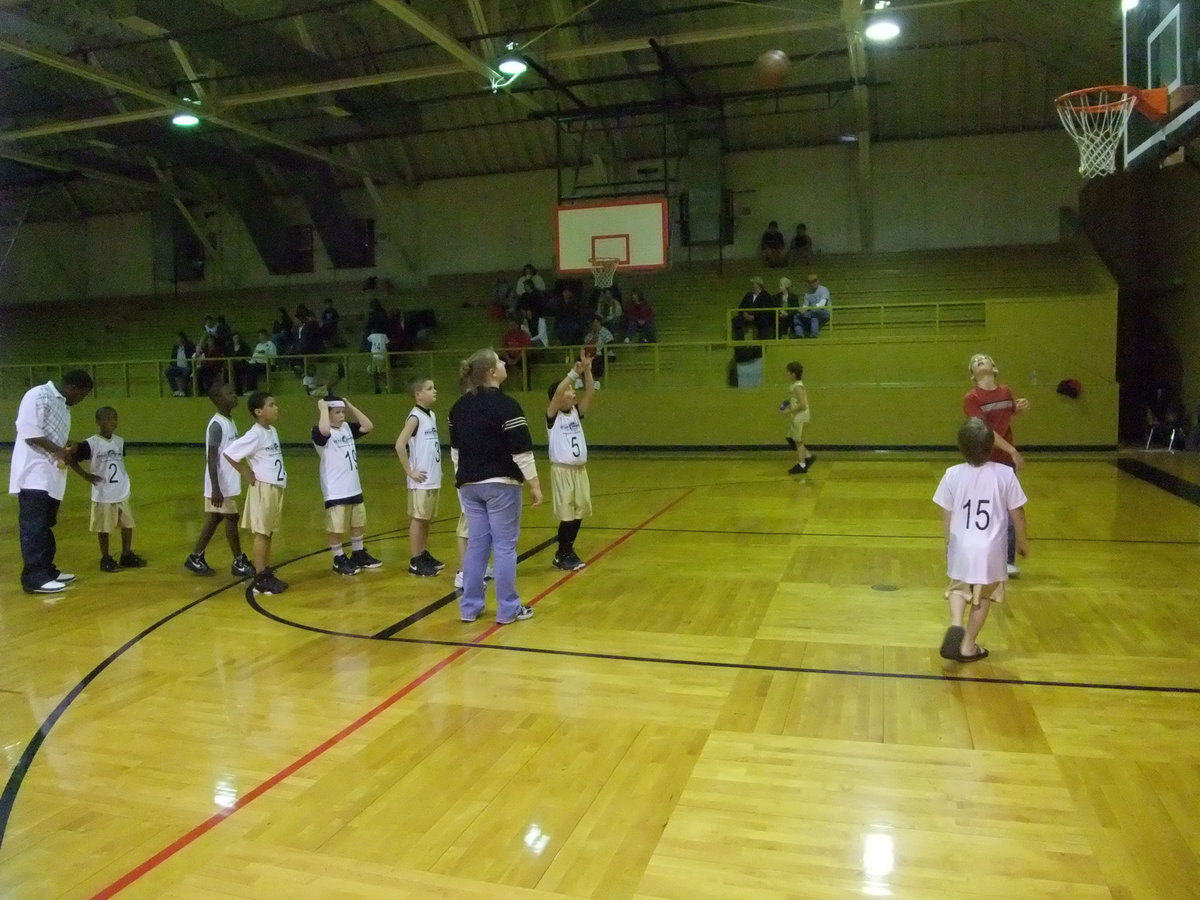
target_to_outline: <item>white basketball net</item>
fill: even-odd
[[[610,288],[613,284],[616,270],[621,261],[617,258],[599,257],[591,260],[595,288]]]
[[[1060,97],[1056,102],[1059,117],[1065,129],[1077,143],[1080,153],[1079,173],[1086,179],[1113,173],[1116,169],[1116,151],[1137,98],[1136,94],[1108,88],[1097,88]]]

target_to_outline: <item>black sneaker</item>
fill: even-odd
[[[437,571],[441,571],[445,567],[443,563],[434,557],[426,550],[422,552],[421,557],[428,563],[434,567]]]
[[[434,577],[439,574],[439,570],[422,557],[418,556],[411,559],[408,569],[409,573],[415,575],[423,577]]]
[[[287,591],[288,585],[275,576],[272,569],[267,568],[255,578],[252,588],[255,594],[275,595]]]
[[[797,463],[788,470],[788,474],[794,475],[801,474],[807,474],[807,465],[804,465]]]
[[[369,569],[376,569],[382,566],[382,561],[374,557],[364,549],[354,550],[349,558],[354,564],[360,568]]]
[[[564,571],[575,571],[584,567],[585,564],[572,552],[565,554],[560,554],[556,553],[553,559],[552,564],[554,568]]]
[[[115,559],[109,555],[103,555],[98,566],[102,572],[115,572],[120,571],[121,567]]]
[[[119,566],[126,568],[138,568],[145,567],[147,564],[145,560],[133,551],[130,551],[122,554],[119,560]]]
[[[358,574],[362,569],[353,562],[344,554],[340,554],[334,558],[332,569],[335,573],[345,576],[353,576]]]
[[[586,563],[572,550],[569,554],[567,560],[572,566],[574,570],[579,570],[585,567]]]
[[[202,576],[212,576],[216,574],[215,570],[208,565],[202,553],[200,554],[191,554],[185,559],[184,567],[195,574]]]
[[[241,578],[250,577],[254,576],[255,572],[253,565],[244,553],[234,558],[231,567],[231,574],[236,577]]]

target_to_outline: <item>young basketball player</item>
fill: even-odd
[[[958,429],[957,444],[966,462],[947,468],[932,499],[941,508],[950,584],[946,592],[952,618],[939,651],[943,658],[964,663],[985,659],[989,652],[976,642],[988,615],[991,603],[1003,601],[1008,574],[1005,563],[1006,533],[1010,522],[1016,533],[1016,549],[1024,558],[1028,553],[1024,507],[1027,499],[1012,468],[988,459],[994,445],[994,431],[981,418],[968,418]],[[964,615],[969,604],[971,608],[964,625]]]
[[[788,474],[807,474],[809,467],[814,463],[816,458],[804,444],[804,432],[811,415],[807,392],[802,380],[803,374],[803,365],[797,361],[787,363],[786,368],[792,379],[788,400],[780,407],[782,413],[790,416],[788,431],[786,439],[788,445],[797,452],[798,462],[788,470]]]
[[[235,577],[242,578],[254,575],[254,567],[241,548],[238,526],[238,497],[241,493],[241,480],[237,470],[223,455],[224,451],[238,436],[238,429],[232,418],[232,412],[239,400],[233,385],[220,382],[211,389],[209,396],[217,410],[208,423],[205,434],[206,462],[204,477],[204,508],[205,518],[195,547],[184,563],[184,567],[197,575],[211,576],[216,574],[206,561],[204,552],[219,525],[224,521],[226,538],[233,557],[231,572]]]
[[[224,458],[235,467],[248,484],[246,501],[239,525],[254,534],[253,556],[256,575],[252,587],[253,593],[274,595],[284,592],[289,586],[277,577],[269,566],[272,537],[281,522],[284,495],[287,479],[279,437],[275,427],[280,412],[273,395],[255,391],[247,398],[247,407],[255,421],[247,433],[229,444],[223,452]]]
[[[99,567],[103,572],[117,572],[121,567],[138,568],[146,566],[146,561],[132,550],[132,540],[134,521],[129,505],[130,481],[124,461],[125,451],[123,439],[114,433],[118,423],[118,414],[112,407],[105,406],[98,409],[95,416],[99,433],[86,439],[77,446],[75,456],[77,462],[89,461],[92,489],[90,530],[97,534],[101,556]],[[119,562],[111,556],[109,535],[117,527],[121,528],[122,552]]]
[[[320,483],[325,505],[325,521],[333,559],[333,571],[341,575],[354,576],[364,568],[379,568],[383,563],[366,552],[364,543],[365,509],[358,467],[355,442],[360,436],[373,430],[373,423],[346,398],[328,397],[318,401],[319,421],[312,431],[312,441],[319,458]],[[349,530],[353,552],[348,558],[344,551],[343,539]],[[355,421],[347,422],[348,416],[353,416]]]
[[[590,407],[595,391],[593,372],[593,357],[586,356],[574,364],[560,382],[548,388],[549,401],[546,413],[554,513],[559,520],[557,549],[552,562],[553,567],[566,571],[580,570],[587,564],[575,554],[574,544],[584,517],[592,512],[589,480],[586,468],[587,448],[581,421]],[[583,380],[583,396],[577,398],[574,388],[575,380],[581,376]]]
[[[397,456],[407,477],[408,491],[408,510],[410,518],[410,573],[424,577],[435,577],[445,565],[430,554],[427,548],[430,521],[436,516],[442,479],[440,442],[435,415],[431,409],[437,398],[437,391],[433,379],[419,376],[409,384],[414,403],[395,445]]]
[[[974,354],[969,363],[969,371],[974,387],[963,397],[963,412],[965,416],[983,419],[994,432],[994,446],[991,452],[991,460],[1019,471],[1024,465],[1024,459],[1015,447],[1011,423],[1014,416],[1027,411],[1031,406],[1026,398],[1015,398],[1009,386],[997,382],[998,369],[992,358],[985,354]],[[1007,570],[1010,577],[1018,577],[1021,571],[1015,564],[1016,549],[1015,534],[1010,523],[1007,548]]]

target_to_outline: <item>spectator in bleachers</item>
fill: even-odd
[[[500,357],[509,368],[521,367],[525,358],[524,350],[534,347],[534,342],[529,329],[521,322],[514,319],[510,321],[510,326],[502,337]]]
[[[765,264],[770,267],[781,267],[787,264],[788,257],[786,240],[776,221],[771,221],[760,240],[760,257]]]
[[[300,314],[298,309],[299,328],[298,333],[298,352],[303,355],[318,355],[324,351],[324,344],[322,338],[320,325],[312,315],[308,312]]]
[[[320,325],[322,337],[325,344],[330,347],[343,347],[339,332],[339,324],[340,316],[334,306],[333,299],[327,297],[324,301],[324,307],[322,311]]]
[[[811,262],[814,252],[812,238],[808,235],[805,223],[801,223],[796,226],[795,234],[789,243],[789,262],[793,264]]]
[[[762,311],[770,308],[773,303],[771,296],[765,291],[763,279],[757,275],[750,279],[751,289],[743,297],[739,305],[739,312],[732,318],[732,335],[735,340],[744,340],[746,329],[752,327],[757,338],[761,340],[772,337],[772,313]]]
[[[193,361],[197,368],[197,381],[200,394],[207,395],[215,384],[222,380],[224,363],[221,358],[222,354],[214,336],[206,334],[197,348],[193,356]]]
[[[241,386],[247,381],[249,360],[252,351],[242,340],[240,333],[232,331],[228,344],[222,349],[222,355],[232,360],[229,365],[232,370],[233,383],[238,390],[246,390]]]
[[[630,297],[624,307],[625,343],[654,343],[657,339],[654,311],[640,290],[635,289],[630,292]]]
[[[188,395],[191,381],[191,361],[197,349],[185,333],[181,331],[177,335],[177,339],[168,356],[173,362],[165,369],[164,374],[174,397],[183,397]]]
[[[278,354],[276,345],[271,339],[266,329],[260,329],[258,333],[258,341],[246,366],[244,383],[240,387],[241,392],[251,392],[258,389],[259,380],[264,377]]]
[[[294,323],[286,308],[280,306],[278,310],[278,314],[271,328],[272,339],[278,354],[286,355],[295,351]]]
[[[819,277],[815,272],[807,275],[807,286],[802,305],[803,309],[797,316],[797,327],[801,336],[816,338],[819,334],[822,326],[830,322],[830,310],[831,296],[829,290],[820,283]]]
[[[372,298],[369,303],[363,334],[361,348],[365,351],[369,349],[369,335],[373,333],[388,333],[389,319],[387,314],[378,298]]]
[[[218,326],[216,317],[211,315],[207,315],[204,320],[203,328],[204,336],[208,336],[217,339],[218,337]]]
[[[559,343],[567,345],[579,344],[587,331],[590,314],[576,297],[573,291],[568,288],[563,290],[555,325],[555,336]]]
[[[294,312],[294,317],[298,322],[306,317],[313,317],[313,312],[303,303],[298,303]]]
[[[398,308],[393,308],[388,318],[386,329],[388,337],[388,344],[390,352],[407,352],[412,350],[414,345],[413,340],[407,329],[403,312]]]
[[[223,352],[227,350],[233,333],[224,315],[217,315],[216,320],[217,328],[215,337],[218,348]]]
[[[796,321],[801,303],[800,298],[791,289],[791,279],[782,276],[779,280],[779,291],[772,299],[773,305],[781,310],[778,314],[778,336],[800,337]]]
[[[530,293],[540,296],[546,292],[546,285],[544,280],[533,265],[528,263],[524,266],[522,274],[516,283],[515,292],[518,299]]]
[[[596,381],[595,387],[600,387],[599,380],[604,376],[607,354],[607,345],[613,341],[614,335],[605,327],[599,314],[594,314],[590,322],[588,330],[583,339],[583,356],[593,358],[591,371]]]
[[[503,310],[505,314],[511,314],[515,298],[515,294],[505,271],[498,271],[493,285],[489,304],[492,310]]]
[[[614,334],[619,333],[622,320],[622,306],[620,301],[616,299],[611,290],[606,288],[601,291],[600,298],[597,304],[596,312],[600,317],[605,328]]]

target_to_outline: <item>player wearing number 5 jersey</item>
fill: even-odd
[[[581,420],[587,412],[596,392],[592,369],[593,357],[584,357],[573,366],[560,382],[548,388],[549,402],[546,415],[554,513],[559,520],[557,549],[552,563],[555,568],[566,571],[579,570],[586,565],[575,552],[574,544],[584,517],[592,513],[589,477],[586,469],[587,447]],[[577,398],[573,384],[581,375],[583,379],[583,396]]]
[[[123,439],[114,433],[118,423],[117,411],[105,405],[96,411],[96,420],[99,433],[88,438],[77,447],[76,458],[78,462],[89,461],[92,500],[90,530],[97,534],[101,554],[100,569],[105,572],[117,572],[123,567],[138,568],[145,566],[145,560],[132,550],[132,536],[135,525],[129,502],[130,492],[130,481],[125,464],[125,447]],[[122,536],[122,553],[119,562],[110,555],[109,534],[119,526]]]
[[[325,509],[325,521],[333,563],[333,571],[342,575],[355,576],[363,568],[379,568],[383,563],[366,552],[364,543],[365,509],[356,452],[356,439],[373,430],[373,423],[347,399],[330,396],[318,401],[319,420],[312,430],[311,439],[320,461],[319,474]],[[352,552],[348,557],[344,551],[343,541],[347,530],[351,535]],[[356,420],[348,423],[348,416]]]
[[[941,648],[941,657],[961,662],[970,662],[985,658],[989,652],[979,646],[976,639],[985,622],[992,602],[1002,602],[1008,577],[1006,562],[1007,534],[1010,521],[1015,532],[1017,552],[1024,557],[1028,552],[1024,506],[1027,500],[1013,469],[988,459],[994,445],[994,431],[983,419],[970,418],[959,428],[957,442],[966,462],[947,469],[932,499],[941,508],[950,583],[946,593],[951,613],[951,626],[947,629]],[[968,604],[972,608],[964,626],[964,616]]]
[[[251,587],[255,594],[280,594],[289,586],[276,577],[269,565],[272,536],[279,526],[282,516],[283,498],[287,480],[278,433],[274,426],[279,414],[275,398],[269,394],[255,391],[247,398],[247,407],[255,422],[246,433],[229,444],[223,451],[224,458],[236,468],[248,485],[245,506],[239,523],[241,528],[251,531],[254,537],[253,560],[256,573]]]

